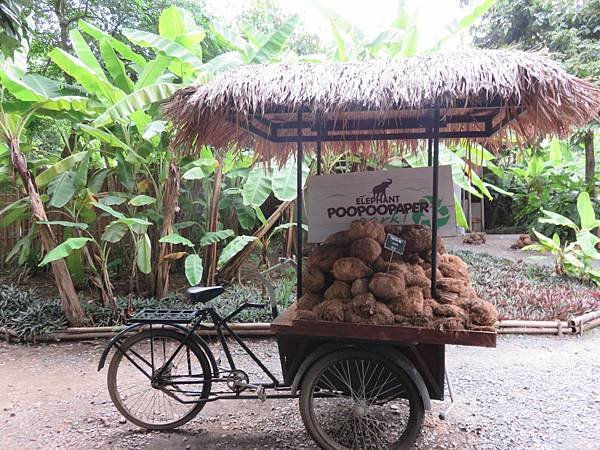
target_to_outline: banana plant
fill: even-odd
[[[184,263],[186,279],[191,286],[197,285],[202,281],[204,269],[203,261],[200,255],[200,250],[209,246],[214,245],[227,240],[235,235],[234,231],[230,229],[227,229],[214,232],[206,232],[202,237],[197,245],[190,240],[177,233],[172,233],[161,238],[159,242],[183,246],[187,250],[175,252],[165,255],[164,260],[172,261],[180,259],[185,257]],[[252,236],[241,235],[234,238],[223,247],[218,262],[218,267],[222,267],[226,263],[244,248],[247,243],[256,239]]]
[[[158,34],[138,30],[126,29],[122,32],[131,43],[155,52],[153,60],[135,52],[128,43],[116,39],[93,25],[82,20],[78,22],[80,30],[72,30],[70,34],[74,55],[55,48],[50,54],[51,59],[84,89],[96,107],[94,116],[86,123],[79,124],[76,131],[91,141],[99,142],[102,165],[116,177],[127,192],[128,208],[146,206],[147,219],[152,220],[160,227],[167,215],[163,212],[170,207],[163,202],[164,195],[171,191],[176,180],[168,176],[168,169],[177,163],[178,156],[169,148],[165,136],[169,126],[165,121],[152,119],[156,114],[155,104],[171,97],[176,90],[193,81],[205,80],[241,61],[236,55],[221,55],[205,64],[202,60],[201,43],[205,36],[204,30],[195,23],[187,11],[174,6],[164,10],[160,17]],[[73,175],[64,171],[54,190],[50,200],[58,207],[65,205],[72,190]],[[84,36],[90,39],[97,48],[94,52]],[[161,229],[169,230],[171,225],[163,223]],[[156,279],[155,286],[167,283]],[[67,194],[58,198],[54,192]],[[151,199],[151,204],[138,204]],[[138,240],[139,251],[143,242]]]
[[[268,268],[270,264],[269,262],[268,255],[269,251],[274,239],[276,238],[278,234],[282,234],[287,231],[297,226],[297,224],[293,222],[287,222],[279,225],[275,227],[264,237],[259,240],[259,245],[261,249],[261,261],[262,265]],[[302,229],[307,232],[309,227],[305,224],[302,224]]]
[[[212,24],[212,32],[225,45],[236,50],[231,53],[222,55],[222,59],[230,58],[234,59],[233,55],[237,55],[239,63],[250,64],[272,63],[284,59],[287,55],[286,46],[287,42],[297,27],[300,20],[299,16],[296,14],[291,16],[286,20],[277,28],[269,33],[265,33],[248,24],[242,26],[241,34],[214,21]]]
[[[533,250],[545,253],[549,252],[556,257],[555,268],[556,274],[576,276],[590,280],[600,285],[600,270],[594,269],[594,263],[600,260],[600,253],[597,248],[600,238],[594,233],[600,226],[600,221],[596,217],[591,199],[588,192],[581,192],[577,200],[577,209],[579,217],[579,224],[560,214],[547,210],[543,210],[544,217],[539,219],[539,223],[547,223],[572,230],[575,235],[575,241],[567,241],[562,244],[558,233],[554,233],[551,239],[536,230],[532,230],[538,239],[537,243],[524,247],[523,250]]]
[[[348,21],[340,15],[321,4],[318,9],[327,19],[334,42],[328,49],[325,55],[311,55],[311,59],[324,61],[331,60],[344,62],[366,60],[374,58],[389,58],[408,57],[420,54],[437,52],[454,40],[459,38],[482,16],[495,4],[497,0],[481,0],[468,5],[464,14],[447,27],[444,34],[430,47],[426,47],[423,41],[423,32],[419,27],[421,11],[417,2],[410,6],[402,1],[398,2],[398,10],[396,16],[389,25],[374,35],[368,35],[356,25]]]
[[[88,208],[94,207],[107,214],[114,219],[105,227],[100,239],[96,238],[90,231],[88,224],[84,222],[56,221],[40,221],[39,224],[59,226],[66,230],[75,229],[87,235],[84,236],[70,237],[50,251],[38,265],[43,266],[51,262],[67,259],[78,252],[85,250],[86,245],[90,244],[94,247],[95,251],[91,253],[86,253],[86,264],[97,273],[98,278],[95,283],[101,290],[103,303],[109,305],[115,315],[117,312],[108,267],[110,251],[113,245],[121,241],[128,233],[134,242],[136,267],[143,273],[151,273],[151,243],[146,229],[153,224],[143,218],[129,217],[107,205],[93,201],[89,201]]]
[[[44,200],[30,170],[26,155],[21,145],[25,137],[25,131],[32,118],[46,115],[59,116],[63,114],[67,117],[84,115],[88,113],[88,98],[72,95],[69,89],[50,79],[37,75],[28,74],[26,65],[22,63],[27,55],[22,54],[12,60],[0,59],[0,141],[8,151],[10,162],[19,176],[27,197],[31,215],[35,221],[47,222],[47,217]],[[67,266],[63,260],[52,261],[52,269],[61,298],[63,311],[72,325],[80,325],[83,318],[83,311]],[[43,224],[37,228],[43,250],[49,251],[57,245],[49,224]],[[29,238],[20,243],[20,252],[27,251],[24,243],[33,241]],[[11,207],[7,210],[14,213],[15,209]],[[13,220],[19,216],[13,215]]]

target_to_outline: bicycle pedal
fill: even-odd
[[[258,399],[262,401],[262,402],[266,401],[267,396],[266,393],[265,387],[261,385],[256,385],[248,383],[240,382],[241,383],[236,383],[237,385],[242,387],[244,388],[248,388],[255,391]]]
[[[256,390],[256,393],[258,398],[261,402],[265,402],[267,397],[265,387],[263,386],[258,386]]]

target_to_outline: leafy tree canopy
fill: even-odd
[[[475,45],[487,48],[497,48],[509,46],[525,49],[546,49],[555,54],[563,63],[568,71],[581,77],[600,79],[600,0],[500,0],[483,18],[481,23],[473,32]]]
[[[61,73],[57,70],[53,73],[48,73],[49,63],[47,55],[55,46],[66,50],[70,49],[69,31],[77,27],[77,22],[82,19],[95,25],[109,34],[119,39],[123,38],[121,31],[125,28],[130,28],[153,32],[157,29],[161,11],[172,5],[178,6],[190,11],[196,23],[203,28],[208,28],[212,18],[205,13],[202,0],[91,0],[23,0],[26,10],[31,11],[34,22],[33,38],[31,44],[30,57],[33,64],[32,70],[55,76]],[[208,59],[226,51],[214,38],[211,33],[207,33],[206,37],[201,44],[204,56]]]
[[[278,2],[271,0],[251,0],[238,16],[238,23],[241,23],[242,32],[244,28],[253,27],[266,34],[271,33],[283,25],[292,15],[283,11]],[[317,35],[304,30],[301,25],[295,29],[288,42],[288,46],[293,49],[300,55],[305,55],[323,52],[323,44]]]

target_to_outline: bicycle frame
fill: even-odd
[[[191,380],[169,381],[160,380],[180,352],[185,350],[190,342],[198,343],[199,340],[204,344],[202,349],[212,364],[214,373],[211,374],[211,383],[228,383],[229,379],[226,375],[231,374],[238,369],[226,338],[226,334],[237,342],[243,350],[258,366],[270,381],[262,381],[249,384],[248,387],[260,387],[277,391],[288,391],[288,393],[270,393],[268,398],[293,398],[298,397],[289,392],[290,386],[279,380],[227,323],[247,308],[261,308],[269,306],[268,304],[258,304],[246,302],[239,307],[226,317],[222,318],[212,306],[198,311],[194,319],[190,322],[191,328],[185,328],[181,325],[157,321],[148,324],[150,332],[150,361],[133,350],[124,351],[120,346],[116,335],[105,350],[105,354],[113,346],[156,387],[163,386],[170,386],[175,387],[196,384],[203,384],[202,380],[195,381]],[[154,341],[151,334],[158,324],[161,328],[172,327],[185,337],[161,367],[156,367],[154,360]],[[230,390],[211,391],[209,398],[189,400],[184,400],[167,389],[160,389],[178,402],[186,404],[208,402],[224,399],[253,399],[262,398],[257,394],[244,394]],[[219,368],[211,351],[204,341],[195,333],[199,330],[214,331],[227,359],[229,369]],[[178,389],[178,393],[188,396],[195,396],[198,392]],[[142,323],[136,323],[123,332],[142,326]],[[212,325],[204,323],[208,318]],[[103,366],[104,354],[99,367]],[[190,357],[188,353],[187,358],[189,365]],[[191,374],[186,377],[195,377]]]
[[[271,383],[260,383],[265,387],[277,387],[282,384],[277,378],[262,362],[251,350],[236,332],[229,327],[228,322],[235,317],[245,309],[250,308],[261,308],[267,306],[262,304],[244,303],[226,317],[222,318],[212,306],[199,311],[197,318],[192,322],[193,326],[187,334],[184,340],[178,347],[164,365],[165,368],[171,363],[183,346],[187,344],[192,335],[199,329],[215,331],[220,344],[224,350],[230,369],[225,371],[230,373],[237,369],[234,359],[230,351],[223,329],[241,346],[245,353],[251,357],[254,362],[258,365],[265,375],[271,379]],[[209,317],[213,324],[212,326],[203,325],[203,321]],[[221,377],[213,378],[212,382],[226,381],[228,379]]]

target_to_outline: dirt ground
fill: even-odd
[[[305,431],[298,412],[297,400],[274,400],[212,403],[194,420],[175,432],[146,432],[124,421],[110,402],[106,387],[106,370],[97,373],[96,366],[104,341],[37,345],[11,345],[0,342],[0,378],[3,390],[0,400],[0,449],[73,449],[88,448],[111,449],[191,449],[316,448]],[[429,413],[418,446],[422,449],[596,449],[600,432],[600,385],[597,380],[600,369],[600,330],[583,337],[530,337],[522,336],[500,337],[497,349],[487,349],[449,346],[447,350],[447,366],[460,402],[445,423],[436,417],[447,406],[448,402],[434,402],[433,411]],[[275,340],[251,339],[251,345],[271,368],[279,366]],[[254,371],[248,364],[245,370]]]

